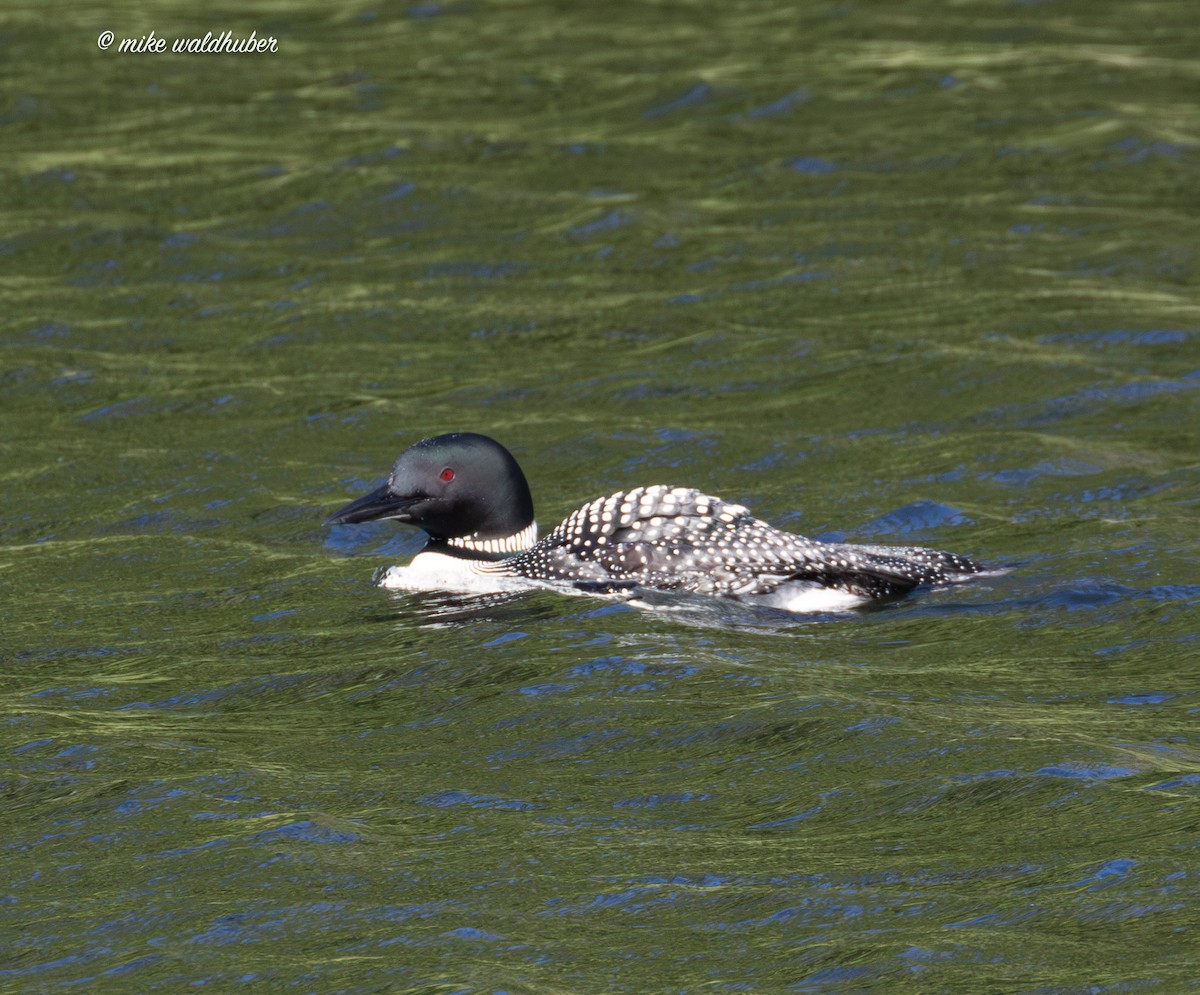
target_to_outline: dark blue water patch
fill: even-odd
[[[43,183],[63,183],[67,184],[74,183],[78,178],[78,174],[73,170],[60,166],[55,166],[32,175],[28,179],[34,182]]]
[[[414,3],[407,7],[405,12],[408,17],[414,20],[430,20],[435,18],[447,16],[464,15],[471,12],[471,4],[464,2],[447,3],[431,2]]]
[[[205,707],[224,702],[237,702],[242,699],[252,699],[302,688],[313,681],[311,675],[302,673],[266,675],[218,687],[184,691],[166,698],[151,700],[136,700],[117,706],[116,710],[121,711]],[[275,636],[257,636],[244,639],[233,639],[221,644],[221,649],[244,649],[246,644],[267,640],[293,638],[286,633]]]
[[[1104,468],[1084,460],[1068,458],[1060,458],[1040,462],[1029,468],[1015,468],[980,474],[979,479],[984,480],[990,479],[1003,484],[1022,486],[1044,477],[1066,477],[1099,474],[1103,472]]]
[[[1105,579],[1093,579],[1083,578],[1073,584],[1050,592],[1034,600],[1038,607],[1047,608],[1060,608],[1067,611],[1090,610],[1107,606],[1131,599],[1138,593],[1134,588]]]
[[[378,235],[406,234],[427,228],[434,210],[429,200],[418,196],[410,183],[401,182],[363,192],[358,203],[336,204],[321,199],[299,205],[279,215],[275,219],[237,232],[239,237],[249,241],[262,241],[279,238],[306,239],[318,248],[339,249],[351,247],[351,243],[365,231]],[[394,251],[408,251],[403,244],[397,243]]]
[[[194,692],[184,692],[168,698],[151,701],[142,700],[130,702],[117,706],[117,711],[186,707],[205,705],[223,700],[233,693],[231,688],[218,688]]]
[[[791,272],[771,277],[731,284],[728,289],[732,292],[755,291],[793,283],[801,283],[830,278],[831,274],[825,271],[815,270],[804,270]]]
[[[481,645],[488,648],[527,638],[529,633],[521,631],[508,632],[485,642]]]
[[[1172,585],[1159,585],[1149,588],[1138,596],[1157,601],[1193,603],[1200,600],[1200,585],[1170,584]]]
[[[538,914],[557,916],[570,916],[590,914],[598,910],[618,909],[628,912],[639,912],[655,906],[673,903],[688,893],[656,885],[625,888],[609,892],[602,892],[586,898],[553,898],[546,900],[544,909]]]
[[[176,413],[181,408],[177,402],[165,402],[160,399],[145,396],[118,401],[101,407],[77,417],[77,422],[89,422],[110,419],[136,418]]]
[[[76,954],[72,954],[53,960],[24,965],[18,968],[6,968],[0,967],[0,978],[25,976],[58,969],[70,965],[79,965],[112,952],[106,948],[99,948]]]
[[[1127,877],[1139,865],[1137,860],[1126,858],[1118,858],[1109,860],[1098,866],[1095,870],[1076,880],[1051,887],[1060,888],[1077,888],[1085,886],[1092,891],[1109,886]]]
[[[1178,160],[1184,155],[1195,150],[1196,146],[1159,140],[1147,141],[1134,135],[1113,143],[1108,148],[1110,155],[1093,163],[1092,168],[1102,170],[1124,165],[1139,165],[1155,159]]]
[[[1137,499],[1144,498],[1160,492],[1173,486],[1170,481],[1156,482],[1148,482],[1144,480],[1136,480],[1127,483],[1095,488],[1088,488],[1082,491],[1067,495],[1055,495],[1050,501],[1078,502],[1084,505],[1102,503],[1123,505]],[[1112,517],[1118,514],[1110,509],[1104,512]]]
[[[474,927],[459,927],[445,932],[439,935],[445,938],[470,940],[475,941],[504,941],[506,937]],[[493,992],[492,995],[500,995],[500,992]],[[466,993],[474,989],[464,989]]]
[[[533,758],[546,760],[575,757],[595,749],[605,754],[613,753],[634,745],[636,741],[633,736],[624,730],[608,728],[531,743],[516,743],[504,749],[492,752],[488,757],[489,763],[502,763]]]
[[[1115,749],[1134,751],[1144,750],[1161,758],[1164,764],[1178,763],[1187,766],[1190,762],[1190,740],[1185,735],[1174,735],[1145,742],[1115,743]],[[1193,698],[1200,695],[1200,689],[1180,696],[1184,698]],[[1167,769],[1163,767],[1158,772]]]
[[[379,200],[384,203],[403,199],[416,191],[417,187],[415,183],[409,182],[403,182],[390,188],[379,196]]]
[[[335,525],[329,528],[325,538],[324,549],[345,555],[368,554],[372,556],[409,557],[416,555],[425,545],[426,539],[423,533],[412,529],[397,529],[393,523],[381,522],[356,525]]]
[[[91,700],[105,697],[113,693],[113,688],[107,687],[73,688],[63,687],[54,687],[31,692],[29,697],[38,698],[60,697],[66,700],[75,701]]]
[[[424,279],[428,281],[449,277],[456,278],[487,279],[501,279],[527,273],[532,269],[531,264],[514,262],[502,263],[491,263],[464,260],[435,263],[426,266]]]
[[[841,965],[819,969],[787,987],[790,991],[804,992],[821,991],[825,990],[832,991],[846,990],[848,985],[865,991],[867,986],[866,980],[869,976],[879,974],[879,968],[870,966],[860,966]]]
[[[1111,347],[1176,345],[1185,343],[1194,336],[1192,332],[1178,329],[1152,329],[1148,330],[1112,329],[1110,330],[1092,330],[1054,334],[1040,337],[1037,341],[1045,343],[1068,343],[1092,345],[1101,348]]]
[[[1151,785],[1146,786],[1145,790],[1170,792],[1179,790],[1200,788],[1200,774],[1188,773]]]
[[[1018,912],[993,913],[986,913],[953,922],[946,923],[943,928],[950,929],[971,929],[983,926],[1005,926],[1017,924],[1044,914],[1043,909],[1036,907],[1032,907]]]
[[[32,96],[23,94],[8,99],[6,109],[0,112],[0,125],[9,124],[33,120],[39,117],[47,117],[52,113],[50,104]],[[61,166],[54,169],[62,169]]]
[[[33,384],[40,391],[43,372],[40,368],[30,364],[22,364],[17,366],[0,369],[0,382],[9,388],[15,385]]]
[[[808,90],[802,88],[794,91],[769,103],[756,106],[748,110],[730,115],[729,120],[735,121],[752,120],[784,114],[791,110],[812,100],[814,95]]]
[[[170,250],[192,248],[200,241],[200,236],[194,233],[183,231],[178,231],[169,235],[160,242],[159,249]]]
[[[711,889],[748,884],[752,886],[758,883],[757,879],[746,876],[724,875],[709,872],[695,874],[645,875],[639,878],[640,882],[649,885],[666,885],[699,889]],[[787,881],[769,882],[773,884],[789,884],[795,879],[790,877]]]
[[[296,217],[310,217],[314,216],[323,217],[328,216],[333,210],[332,205],[328,202],[324,200],[317,200],[299,204],[290,210],[289,214]]]
[[[407,149],[392,144],[380,150],[361,153],[343,160],[340,165],[345,168],[355,168],[389,162],[407,153]]]
[[[1034,407],[1033,412],[1018,423],[1031,427],[1068,417],[1102,411],[1115,407],[1123,407],[1136,404],[1166,394],[1172,394],[1200,388],[1200,378],[1193,373],[1178,379],[1149,380],[1110,385],[1089,387],[1045,401]]]
[[[106,976],[117,977],[148,967],[162,960],[164,955],[156,954],[148,954],[131,960],[100,972],[98,976],[102,977]]]
[[[490,338],[503,335],[517,335],[534,331],[540,327],[540,323],[535,321],[528,321],[524,322],[510,322],[473,330],[469,335],[473,338]]]
[[[341,830],[322,825],[312,820],[301,820],[259,832],[252,837],[252,842],[276,842],[283,840],[306,843],[339,844],[360,842],[363,838],[360,834],[345,830]]]
[[[653,445],[643,436],[636,437],[620,435],[617,440],[628,442],[628,456],[615,465],[604,479],[613,487],[620,486],[619,482],[633,480],[648,470],[651,476],[656,477],[667,469],[674,470],[691,465],[696,459],[696,453],[701,452],[712,455],[718,449],[718,438],[712,433],[678,430],[687,434],[681,435],[660,435],[656,432]],[[636,397],[643,391],[654,391],[652,385],[638,385],[634,387],[612,392],[615,396]],[[673,427],[663,427],[669,433]],[[606,385],[606,389],[611,390],[611,386]]]
[[[561,152],[572,155],[586,155],[603,153],[607,151],[607,147],[602,143],[584,141],[571,143],[561,147]]]
[[[901,721],[898,716],[872,716],[865,719],[857,721],[846,726],[846,732],[865,732],[873,734],[885,733],[888,729]]]
[[[752,830],[773,830],[790,828],[819,814],[823,811],[824,806],[817,805],[802,810],[789,815],[774,819],[751,824],[747,827]]]
[[[643,111],[642,117],[647,120],[653,120],[684,109],[698,107],[710,101],[713,96],[713,89],[708,83],[699,83],[677,98]]]
[[[1172,693],[1164,693],[1145,692],[1141,693],[1133,693],[1107,698],[1107,704],[1120,704],[1136,706],[1160,704],[1175,700],[1178,696]]]
[[[20,755],[32,751],[41,749],[43,747],[51,745],[56,742],[55,738],[50,737],[33,741],[13,747],[11,751],[14,755]]]
[[[100,535],[122,536],[141,535],[148,533],[172,533],[188,535],[200,531],[226,528],[228,524],[224,518],[200,519],[170,508],[146,512],[102,526],[97,527],[96,532]],[[117,559],[138,562],[143,562],[154,558],[151,552],[138,552],[119,553]],[[192,493],[205,493],[206,490]],[[180,491],[175,494],[189,493]]]
[[[381,213],[377,218],[372,218],[370,222],[363,222],[364,227],[374,236],[397,239],[395,243],[390,249],[381,249],[380,251],[392,251],[409,255],[412,251],[412,242],[401,240],[414,233],[423,231],[429,228],[432,222],[428,218],[408,216],[388,218]],[[390,313],[396,310],[392,308],[386,309],[377,308],[362,311],[356,317],[356,321],[384,313]],[[324,248],[326,244],[318,242],[315,247]]]
[[[706,792],[669,792],[665,793],[652,793],[614,802],[612,807],[620,809],[655,809],[665,806],[683,805],[688,803],[710,801],[714,796]]]
[[[114,258],[94,260],[87,260],[77,265],[74,272],[66,281],[69,286],[85,288],[98,287],[118,287],[123,285],[124,281],[120,274],[121,262]]]
[[[282,609],[258,615],[252,616],[251,621],[257,622],[274,620],[280,618],[290,616],[298,613],[300,609]]]
[[[96,645],[86,645],[82,646],[59,646],[38,651],[20,650],[15,654],[17,659],[23,661],[51,661],[61,659],[99,657],[144,653],[146,648],[137,646]],[[61,621],[55,624],[55,628],[62,628],[71,623]],[[83,626],[83,619],[74,621],[73,625]]]
[[[1100,648],[1093,651],[1093,655],[1098,656],[1111,656],[1140,649],[1151,645],[1150,640],[1132,640],[1115,645]]]
[[[951,506],[930,500],[919,500],[887,513],[863,525],[860,530],[865,533],[884,532],[882,533],[905,534],[944,527],[972,524],[973,520],[962,511]]]
[[[796,172],[807,175],[827,175],[838,171],[839,166],[834,162],[813,156],[799,156],[785,161],[784,166]]]
[[[147,856],[157,859],[167,859],[181,857],[188,857],[211,850],[221,850],[230,846],[233,841],[231,839],[222,837],[208,840],[200,843],[184,847],[171,848]]]
[[[456,789],[452,789],[419,798],[417,803],[438,808],[453,808],[461,806],[472,808],[501,810],[506,811],[531,811],[541,807],[529,802],[492,795],[480,795]]]
[[[353,89],[356,97],[355,106],[359,111],[371,111],[379,109],[383,104],[381,97],[383,89],[379,84],[372,82],[360,84]]]
[[[199,309],[194,312],[195,316],[201,319],[222,316],[233,312],[233,307],[230,305],[219,305],[215,306],[205,307]],[[221,280],[226,278],[229,274],[222,271],[218,271],[204,275],[204,279]]]
[[[646,694],[667,687],[673,682],[694,675],[699,669],[691,665],[662,662],[644,663],[619,657],[601,658],[571,667],[566,673],[567,677],[591,679],[600,677],[607,678],[633,677],[642,679],[605,687],[601,693],[608,695]],[[579,686],[577,681],[570,684],[563,684],[564,689]]]
[[[708,433],[676,426],[661,426],[653,429],[653,435],[656,441],[664,446],[684,445],[712,443],[714,441]]]
[[[1024,776],[1017,771],[1006,768],[997,768],[968,774],[952,775],[950,780],[960,782],[970,782],[1014,778]]]
[[[597,674],[638,675],[654,674],[678,679],[693,676],[699,672],[699,667],[689,664],[669,662],[658,662],[649,664],[619,656],[599,658],[567,668],[567,673],[572,676],[585,677]]]
[[[1033,776],[1039,777],[1089,781],[1102,781],[1135,776],[1142,773],[1139,769],[1100,764],[1088,765],[1069,763],[1046,766],[1032,772]]]
[[[553,682],[545,682],[520,688],[517,693],[533,697],[538,697],[568,692],[576,688],[577,684]]]
[[[629,397],[643,397],[648,399],[660,396],[669,397],[683,395],[698,397],[711,397],[735,393],[742,394],[762,391],[768,387],[767,382],[762,380],[744,380],[724,379],[707,386],[684,388],[674,384],[664,383],[665,377],[656,373],[657,384],[645,384],[629,393]],[[717,366],[726,367],[730,365],[727,360],[714,361],[701,359],[695,359],[689,365],[694,369],[700,370]]]
[[[73,329],[68,325],[57,321],[51,321],[36,326],[30,329],[27,334],[34,339],[43,340],[62,340],[71,337]]]
[[[781,451],[778,447],[775,451],[766,453],[752,460],[737,465],[736,470],[754,473],[766,473],[777,472],[784,466],[790,463],[801,462],[807,454],[788,451]],[[798,521],[804,516],[798,512],[791,512],[784,515],[791,520]]]
[[[576,240],[585,240],[602,233],[614,231],[633,223],[634,219],[623,211],[614,210],[593,221],[575,226],[567,229],[565,234]]]
[[[260,925],[255,921],[262,913],[253,914],[241,912],[234,912],[219,917],[212,922],[206,930],[183,940],[184,944],[194,944],[198,943],[222,945],[243,941],[250,938],[252,929]]]

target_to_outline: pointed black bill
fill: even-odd
[[[409,521],[408,509],[421,498],[404,497],[393,494],[386,483],[372,492],[351,502],[326,518],[322,524],[328,526],[342,524],[354,524],[387,519],[402,521]]]

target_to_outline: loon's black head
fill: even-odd
[[[486,436],[470,433],[453,433],[424,439],[400,454],[387,481],[380,488],[346,505],[325,520],[325,525],[348,524],[390,519],[419,527],[436,539],[452,539],[467,536],[485,540],[510,537],[533,523],[533,503],[527,481],[515,459],[503,446]]]

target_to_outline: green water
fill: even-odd
[[[1182,992],[1200,985],[1197,501],[1200,125],[1195,17],[1188,3],[523,4],[255,3],[208,15],[181,3],[8,5],[0,15],[0,593],[5,609],[0,638],[0,988],[13,991],[234,989],[330,992]],[[804,534],[943,547],[1014,568],[1007,576],[849,616],[786,621],[716,609],[697,618],[545,593],[498,606],[389,595],[371,585],[372,571],[414,553],[419,537],[387,525],[322,530],[322,516],[374,484],[411,441],[448,429],[487,432],[512,447],[532,481],[544,529],[581,502],[622,486],[662,481],[706,488]],[[98,50],[100,31],[131,38],[150,32],[171,39],[227,30],[278,37],[275,55],[161,56]]]

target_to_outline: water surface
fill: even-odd
[[[1193,16],[1185,4],[1006,3],[606,5],[252,3],[224,19],[167,0],[117,12],[94,4],[10,8],[0,23],[5,85],[0,110],[0,407],[0,582],[2,586],[0,986],[16,991],[274,987],[316,992],[1179,991],[1196,986],[1198,833],[1196,461],[1200,376],[1195,201],[1200,165]],[[748,617],[721,606],[684,615],[545,593],[491,606],[389,594],[371,586],[373,570],[413,554],[420,538],[387,525],[324,530],[321,517],[381,478],[398,451],[425,435],[480,430],[507,443],[528,472],[545,528],[582,501],[634,483],[690,484],[745,504],[780,527],[836,539],[940,546],[1013,568],[1006,576],[837,618]],[[175,38],[222,30],[279,37],[275,56],[135,56],[95,46],[101,30]]]

